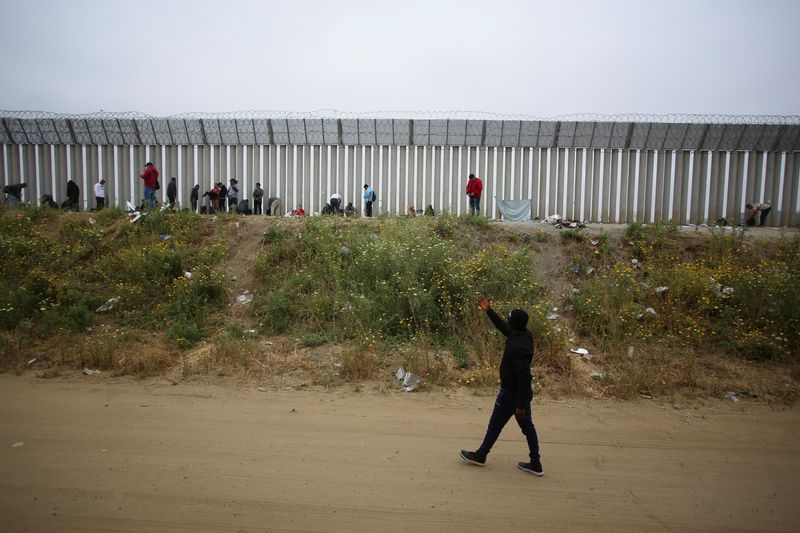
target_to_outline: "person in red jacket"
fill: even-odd
[[[147,206],[154,209],[156,203],[155,194],[158,184],[159,171],[156,168],[152,162],[147,162],[145,168],[140,177],[144,182],[144,195]]]
[[[469,198],[469,204],[470,214],[480,214],[480,201],[483,185],[481,179],[470,173],[466,189],[466,193]]]

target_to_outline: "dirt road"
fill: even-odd
[[[83,376],[52,380],[0,375],[0,529],[7,531],[343,531],[705,531],[800,531],[800,412],[720,403],[676,409],[667,404],[566,400],[537,402],[533,410],[541,439],[545,477],[538,478],[516,470],[514,462],[525,459],[525,443],[516,425],[509,425],[484,469],[467,465],[457,458],[458,449],[478,446],[493,400],[464,390],[450,393],[394,393],[300,390],[259,391],[255,386],[183,384]]]

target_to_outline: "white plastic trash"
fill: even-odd
[[[406,372],[401,366],[395,373],[395,376],[397,379],[402,381],[402,386],[401,390],[404,392],[411,392],[415,390],[421,382],[422,380],[420,377],[410,372]]]
[[[420,377],[412,373],[409,372],[404,375],[403,381],[403,386],[401,390],[404,392],[411,392],[415,390],[421,382],[422,380]]]
[[[100,313],[105,312],[111,310],[114,306],[119,301],[119,297],[114,297],[112,298],[111,298],[105,303],[96,310],[96,312]]]

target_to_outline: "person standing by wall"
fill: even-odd
[[[199,191],[200,185],[196,184],[192,189],[190,195],[191,210],[196,213],[197,209],[199,196]]]
[[[147,162],[143,171],[140,176],[144,183],[144,191],[145,203],[147,207],[154,208],[156,203],[155,192],[159,186],[158,182],[159,172],[152,162]]]
[[[224,182],[221,182],[216,185],[219,187],[219,212],[226,212],[227,210],[226,206],[227,202],[228,188],[224,184]]]
[[[376,195],[374,189],[368,184],[364,184],[364,194],[363,196],[365,208],[365,217],[372,217],[373,203],[376,199]]]
[[[23,182],[23,183],[8,185],[4,187],[3,191],[7,196],[9,204],[9,207],[13,209],[18,207],[22,200],[22,190],[26,188],[27,184]]]
[[[470,173],[466,189],[466,193],[469,198],[469,206],[470,214],[480,214],[480,199],[481,197],[483,184],[481,179]]]
[[[96,200],[96,209],[99,210],[103,209],[105,205],[105,186],[106,180],[102,179],[94,185],[94,193]]]
[[[78,185],[72,180],[68,180],[67,185],[66,193],[68,201],[68,207],[70,210],[77,211],[79,210],[79,196],[80,190]]]
[[[231,178],[229,181],[230,186],[227,192],[228,202],[228,207],[231,212],[235,212],[238,204],[238,197],[239,193],[238,182],[236,179]]]
[[[257,182],[252,194],[253,202],[253,211],[254,215],[258,215],[262,214],[262,205],[264,193],[260,183]]]
[[[531,369],[534,349],[533,342],[533,334],[527,329],[528,315],[523,309],[513,309],[506,322],[492,309],[491,302],[481,295],[478,299],[478,305],[484,311],[495,326],[506,338],[505,347],[500,366],[500,388],[483,442],[476,452],[460,450],[460,459],[478,466],[484,466],[487,456],[507,422],[514,416],[527,440],[530,462],[519,462],[516,466],[521,470],[539,476],[544,475],[540,459],[538,437],[531,416],[531,403],[533,396],[531,385],[532,378]]]
[[[177,192],[177,187],[176,178],[172,177],[167,187],[167,195],[170,207],[171,208],[175,207]]]

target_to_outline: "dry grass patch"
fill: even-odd
[[[178,362],[178,353],[165,342],[163,336],[104,325],[92,332],[82,334],[60,335],[32,342],[30,338],[20,334],[5,334],[0,345],[0,352],[3,370],[14,370],[19,374],[28,369],[46,369],[47,377],[54,377],[57,368],[69,367],[80,369],[85,368],[109,372],[115,376],[124,375],[149,376],[161,373]]]
[[[182,377],[206,375],[233,376],[240,376],[261,378],[269,376],[292,375],[313,375],[317,370],[318,366],[309,356],[306,350],[299,349],[298,344],[288,339],[280,338],[268,341],[260,338],[239,338],[226,334],[222,334],[185,353],[182,358],[181,369]]]

